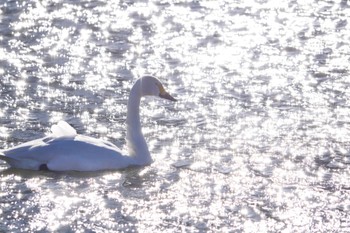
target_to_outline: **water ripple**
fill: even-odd
[[[178,1],[174,2],[154,1],[75,1],[63,0],[47,1],[28,0],[0,2],[0,93],[1,149],[43,136],[54,122],[65,119],[81,133],[104,138],[123,148],[125,144],[125,124],[127,95],[134,80],[142,74],[153,74],[160,78],[179,101],[175,105],[146,98],[141,107],[143,131],[155,161],[151,166],[114,172],[84,174],[76,173],[38,173],[8,169],[4,163],[0,163],[0,214],[1,218],[0,231],[19,232],[42,231],[117,231],[136,232],[165,231],[262,232],[349,231],[349,166],[350,162],[349,77],[349,1]]]

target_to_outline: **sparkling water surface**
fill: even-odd
[[[129,90],[136,79],[145,74],[156,75],[179,101],[174,103],[147,97],[143,100],[141,110],[143,131],[155,162],[147,167],[95,173],[70,172],[66,173],[38,172],[10,169],[4,162],[0,162],[0,232],[350,232],[350,70],[350,3],[346,0],[322,1],[233,0],[227,1],[107,1],[37,0],[19,1],[5,0],[0,3],[0,148],[8,148],[23,142],[41,137],[50,132],[51,125],[64,119],[77,129],[79,133],[107,139],[125,150],[125,131],[126,106]]]

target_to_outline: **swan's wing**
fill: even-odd
[[[52,126],[51,128],[52,136],[56,138],[63,137],[75,137],[77,134],[76,130],[66,122],[64,121],[59,121],[57,124]]]
[[[105,149],[113,150],[121,154],[122,154],[122,152],[117,146],[110,142],[102,139],[99,139],[83,135],[78,134],[74,139],[74,141],[78,141],[83,142],[102,148],[107,148]]]

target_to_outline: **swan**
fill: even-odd
[[[0,151],[0,159],[6,161],[11,167],[23,169],[36,170],[65,171],[97,171],[118,169],[122,169],[131,166],[142,166],[149,165],[152,161],[149,150],[141,130],[139,108],[141,97],[146,96],[156,96],[173,101],[177,100],[166,92],[161,82],[156,78],[152,76],[144,76],[136,81],[130,91],[127,107],[127,116],[126,120],[127,130],[126,138],[129,155],[124,155],[118,147],[108,141],[78,134],[74,128],[64,121],[60,121],[51,127],[51,134],[42,138],[30,141],[11,148]]]

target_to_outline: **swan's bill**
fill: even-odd
[[[161,98],[168,99],[166,100],[176,101],[174,102],[178,101],[168,93],[166,92],[162,92],[164,93],[160,93],[159,96]]]
[[[162,84],[160,82],[155,84],[158,86],[160,94],[159,95],[160,98],[162,98],[173,101],[178,101],[168,93],[165,90]]]

